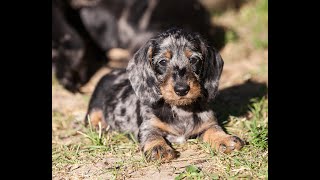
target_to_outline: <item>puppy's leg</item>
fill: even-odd
[[[208,143],[215,149],[220,152],[227,153],[229,153],[234,150],[239,150],[243,147],[244,143],[239,137],[231,135],[225,133],[220,126],[216,125],[214,125],[205,131],[202,135],[202,137],[203,141]]]
[[[104,118],[103,111],[100,109],[95,109],[90,111],[85,119],[85,123],[86,127],[88,125],[88,121],[90,121],[90,124],[95,128],[99,128],[99,122],[101,123],[101,127],[103,130],[107,128],[108,125],[107,124]]]
[[[165,133],[164,128],[170,129],[169,125],[165,123],[161,123],[160,119],[155,121],[151,120],[141,124],[139,134],[139,139],[141,148],[147,160],[159,160],[165,162],[169,161],[177,157],[177,153],[169,144],[165,139],[164,136]],[[160,123],[158,124],[162,128],[156,127],[156,126],[154,122]]]
[[[143,149],[144,155],[146,156],[147,160],[158,160],[166,162],[176,158],[177,154],[175,150],[166,142],[164,138],[160,136],[156,136],[156,137],[148,139],[144,144]]]

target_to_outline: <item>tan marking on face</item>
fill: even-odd
[[[103,128],[107,128],[107,123],[105,122],[102,110],[95,110],[89,113],[90,121],[91,125],[96,128],[100,127],[99,126],[99,122],[101,122],[101,127]]]
[[[150,122],[152,126],[157,128],[161,130],[170,134],[172,134],[178,136],[179,136],[179,132],[172,127],[168,124],[166,123],[161,121],[161,120],[157,118],[152,118]]]
[[[185,56],[188,58],[190,58],[192,56],[193,52],[191,50],[187,49],[184,51]]]
[[[199,83],[196,79],[195,77],[190,78],[188,82],[190,89],[187,95],[183,96],[179,96],[175,93],[174,88],[174,81],[171,75],[169,73],[169,78],[165,79],[165,80],[160,86],[160,90],[163,97],[166,103],[173,105],[179,105],[177,106],[184,105],[188,105],[195,101],[201,94],[201,87]]]
[[[166,52],[162,55],[168,60],[170,60],[172,57],[172,51],[170,50],[166,50]]]
[[[201,94],[201,87],[199,83],[196,79],[197,78],[194,77],[190,78],[189,83],[190,89],[187,95],[187,97],[189,97],[193,99],[197,99]]]

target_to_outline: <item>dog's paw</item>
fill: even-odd
[[[153,161],[158,160],[162,162],[167,162],[177,157],[178,153],[172,148],[168,145],[156,145],[151,148],[145,151],[144,154],[147,160],[149,161]]]
[[[225,153],[229,153],[235,150],[240,150],[244,145],[245,144],[244,141],[239,138],[239,137],[231,135],[227,135],[220,138],[213,144],[214,148],[215,148],[220,152]]]

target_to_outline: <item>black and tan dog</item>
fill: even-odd
[[[71,92],[78,92],[81,86],[87,83],[97,70],[103,66],[107,61],[103,50],[98,47],[87,31],[80,18],[78,12],[70,7],[66,0],[52,0],[52,67],[57,79],[61,85]]]
[[[243,146],[243,142],[240,138],[225,133],[218,124],[213,112],[208,106],[208,102],[212,101],[217,93],[219,80],[223,67],[224,62],[217,51],[208,45],[205,41],[199,34],[190,32],[180,29],[171,29],[151,39],[142,47],[141,47],[130,61],[126,70],[116,70],[102,78],[98,84],[91,98],[87,115],[91,117],[91,123],[96,126],[100,121],[105,129],[108,125],[111,130],[134,133],[139,140],[142,150],[149,159],[159,159],[167,161],[176,157],[176,151],[171,147],[170,143],[184,143],[188,138],[200,136],[204,141],[209,143],[219,151],[227,153],[233,150],[238,150]]]

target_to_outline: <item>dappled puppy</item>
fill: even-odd
[[[199,137],[210,144],[217,150],[221,152],[228,153],[232,151],[241,149],[244,144],[242,140],[235,136],[227,134],[223,131],[208,104],[216,96],[218,88],[219,80],[223,67],[223,61],[217,50],[209,46],[206,42],[199,34],[190,32],[180,29],[171,29],[147,41],[145,45],[138,50],[130,61],[126,70],[116,70],[103,77],[98,84],[91,98],[87,114],[92,125],[96,126],[101,122],[103,128],[109,128],[112,130],[123,132],[132,132],[139,140],[141,149],[149,160],[158,160],[167,161],[177,157],[177,152],[172,148],[171,143],[184,143],[188,138]]]

